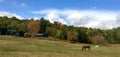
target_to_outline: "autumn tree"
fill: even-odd
[[[103,37],[104,36],[99,34],[97,35],[92,38],[91,39],[92,43],[95,44],[103,44],[103,45],[107,44],[107,42],[105,38]]]
[[[62,25],[60,22],[54,21],[54,24],[57,29],[61,29],[61,25]]]
[[[31,19],[33,20],[28,20],[27,23],[28,34],[32,35],[30,36],[33,37],[40,31],[40,22],[37,20],[35,20]]]
[[[67,40],[72,40],[73,36],[72,37],[72,32],[69,31],[67,34],[68,38],[67,36]]]

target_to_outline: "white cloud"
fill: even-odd
[[[55,9],[49,9],[47,10],[33,11],[33,13],[38,14],[43,14],[47,16],[44,16],[52,22],[55,21],[59,21],[63,23],[65,23],[69,25],[80,26],[88,27],[97,28],[106,29],[110,29],[120,26],[120,16],[119,11],[115,11],[103,10],[77,10],[65,9],[61,10]],[[63,17],[65,18],[61,18],[61,16]],[[60,21],[61,20],[63,21]]]
[[[60,12],[59,10],[53,9],[49,9],[51,10],[46,10],[34,11],[31,13],[39,14],[43,14],[54,13],[56,14]]]
[[[70,20],[72,25],[79,26],[89,27],[98,28],[106,29],[110,29],[117,25],[115,21],[113,25],[112,23],[111,25],[111,22],[109,21],[114,21],[116,20],[116,17],[117,13],[113,12],[111,12],[107,11],[109,12],[105,11],[106,12],[102,11],[78,11],[78,13],[73,13],[67,16],[67,19]],[[105,24],[104,25],[104,23],[105,23]]]
[[[25,3],[14,2],[13,1],[12,6],[20,8],[28,8],[28,5]]]
[[[49,13],[49,15],[48,13],[46,17],[45,15],[45,19],[47,19],[51,22],[54,23],[54,21],[58,21],[64,24],[68,24],[63,20],[65,19],[61,19],[58,15],[53,13]]]
[[[35,17],[33,18],[26,18],[30,20],[30,19],[39,20],[41,19],[39,17]]]
[[[8,16],[9,18],[14,17],[21,19],[22,19],[24,18],[14,13],[12,13],[4,11],[0,11],[0,16]]]
[[[119,26],[120,24],[120,13],[118,13],[116,17],[117,17],[117,20],[116,21]]]
[[[27,4],[23,3],[21,3],[20,6],[23,7],[27,7]]]

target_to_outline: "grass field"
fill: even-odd
[[[72,44],[68,42],[60,40],[51,39],[47,39],[33,38],[25,38],[19,37],[15,38],[14,36],[0,36],[0,57],[120,57],[120,46],[119,44],[115,45],[101,46],[99,48],[95,49],[94,46],[95,45],[90,45],[92,46],[92,50],[90,51],[91,50],[82,51],[81,48],[83,45],[87,45],[85,44],[81,44],[75,43],[77,44]]]

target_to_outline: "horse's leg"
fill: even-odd
[[[82,52],[84,48],[82,46]]]
[[[82,46],[82,52],[84,48]]]
[[[91,47],[89,47],[89,50],[91,50]]]

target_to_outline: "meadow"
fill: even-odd
[[[11,36],[1,36],[0,34],[0,57],[120,57],[120,45],[118,44],[109,44],[106,46],[100,45],[99,48],[94,48],[95,45],[94,44],[90,44],[74,43],[75,44],[68,42],[70,41],[65,41],[51,38],[47,39],[39,38],[26,38]],[[91,47],[91,50],[82,51],[81,49],[83,45],[91,45],[92,49]]]

